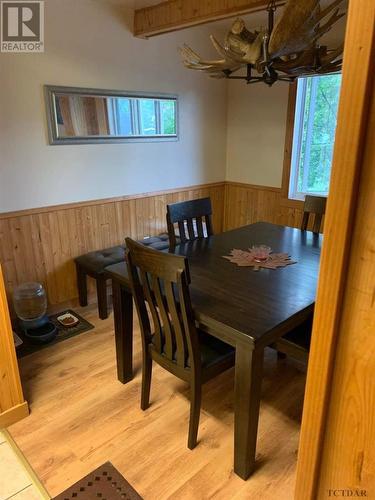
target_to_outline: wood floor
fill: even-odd
[[[146,500],[177,499],[292,499],[294,485],[300,421],[302,409],[305,374],[290,360],[277,361],[275,353],[267,350],[266,356],[258,441],[257,470],[246,483],[233,473],[233,368],[204,386],[198,446],[193,452],[186,449],[189,411],[188,392],[186,384],[154,365],[151,395],[151,407],[144,413],[140,408],[140,370],[141,348],[138,327],[136,323],[135,367],[137,372],[133,381],[124,386],[116,380],[113,322],[111,317],[104,321],[97,319],[96,307],[76,310],[97,326],[94,330],[45,349],[20,360],[20,367],[25,393],[31,407],[31,415],[8,429],[51,495],[56,495],[101,464],[109,460]]]

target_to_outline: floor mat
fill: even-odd
[[[142,500],[142,498],[109,461],[95,470],[53,499],[56,500],[70,500],[74,498],[78,500],[90,500],[94,499],[109,500]]]
[[[93,329],[95,327],[73,310],[68,309],[49,316],[50,321],[55,324],[58,330],[58,334],[54,340],[46,344],[34,344],[24,335],[22,330],[15,328],[16,332],[23,342],[16,350],[18,359],[35,352],[75,336]],[[79,319],[79,323],[75,326],[69,327],[63,327],[56,318],[66,313],[70,313]]]

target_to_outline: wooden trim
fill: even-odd
[[[134,23],[134,36],[145,38],[170,32],[175,31],[202,24],[240,15],[263,10],[267,7],[269,0],[227,0],[224,2],[221,0],[212,0],[208,2],[198,2],[195,0],[168,0],[155,5],[135,10]],[[277,5],[283,5],[286,1],[278,0]]]
[[[375,145],[373,139],[375,135],[375,91],[373,91],[371,110],[361,174],[357,208],[352,240],[345,292],[342,308],[333,371],[331,395],[329,401],[317,492],[317,498],[325,498],[328,491],[343,485],[348,489],[365,491],[368,498],[373,498],[375,491],[375,449],[373,445],[375,441],[375,413],[374,409],[375,393],[374,375],[375,371],[375,296],[374,292],[375,274],[375,168]]]
[[[244,188],[249,189],[265,191],[269,191],[273,192],[280,193],[281,189],[281,188],[269,186],[256,185],[240,182],[231,181],[227,181],[224,183],[228,186]]]
[[[286,127],[286,136],[285,141],[284,156],[282,180],[282,187],[281,189],[282,197],[285,203],[297,201],[299,200],[289,200],[289,189],[291,168],[291,164],[294,132],[295,116],[297,92],[297,81],[289,85],[289,90],[287,114]]]
[[[220,187],[224,185],[225,181],[220,182],[210,183],[178,188],[174,188],[158,191],[134,194],[108,198],[68,203],[57,205],[46,206],[9,212],[0,213],[0,220],[10,219],[10,218],[34,215],[45,213],[54,212],[62,210],[68,210],[107,204],[144,198],[148,198],[189,191],[197,189]]]
[[[330,191],[325,222],[325,241],[323,247],[307,380],[297,471],[297,478],[295,496],[296,500],[311,500],[317,498],[317,492],[329,401],[331,397],[332,377],[335,361],[337,338],[342,312],[343,296],[345,291],[355,212],[357,208],[357,198],[360,176],[362,168],[371,99],[374,83],[375,49],[375,5],[373,0],[363,0],[359,9],[356,0],[350,0],[343,69],[343,78]],[[368,137],[368,143],[373,139]]]
[[[29,409],[28,404],[25,400],[24,402],[13,407],[7,410],[0,414],[0,428],[4,428],[9,426],[21,420],[29,415]]]
[[[27,404],[24,399],[19,374],[18,366],[8,308],[1,266],[0,264],[0,427],[9,425],[29,414]]]

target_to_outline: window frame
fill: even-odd
[[[174,142],[179,141],[179,98],[178,94],[125,91],[110,90],[60,86],[44,85],[47,115],[47,121],[49,141],[49,145],[55,145],[122,143],[153,142]],[[98,97],[113,98],[118,97],[130,99],[132,127],[136,134],[132,136],[112,136],[102,135],[79,137],[59,137],[56,119],[57,114],[56,107],[56,94],[78,95],[86,97]],[[160,101],[164,100],[169,101],[174,101],[175,105],[175,114],[176,134],[142,135],[140,133],[139,101],[136,99],[152,99],[155,103],[156,130],[161,130],[160,115]]]
[[[296,163],[296,156],[299,154],[302,143],[302,137],[301,137],[303,130],[301,126],[297,131],[296,126],[296,113],[301,107],[306,92],[307,80],[304,91],[300,97],[298,94],[298,78],[296,81],[290,84],[289,91],[286,131],[284,162],[281,193],[285,206],[299,208],[302,202],[304,202],[306,195],[328,197],[328,193],[323,192],[305,193],[298,192],[296,185],[298,181],[298,173],[292,168]],[[297,141],[297,148],[293,147]]]

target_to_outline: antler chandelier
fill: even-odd
[[[262,28],[258,31],[248,31],[243,19],[237,19],[233,24],[225,39],[224,45],[221,45],[213,35],[210,36],[211,42],[221,58],[217,60],[204,60],[188,46],[184,45],[180,50],[184,65],[188,68],[207,72],[211,77],[218,78],[243,79],[249,84],[263,82],[271,86],[277,81],[294,81],[297,77],[318,74],[326,74],[341,71],[342,61],[343,44],[335,49],[330,49],[326,46],[320,46],[319,41],[346,12],[340,12],[340,4],[345,0],[336,0],[323,10],[320,6],[320,0],[288,0],[283,13],[279,20],[275,23],[276,0],[271,0],[267,8],[268,16],[268,28]],[[242,76],[233,74],[242,68],[246,68],[246,75]],[[258,76],[254,76],[255,71]]]

